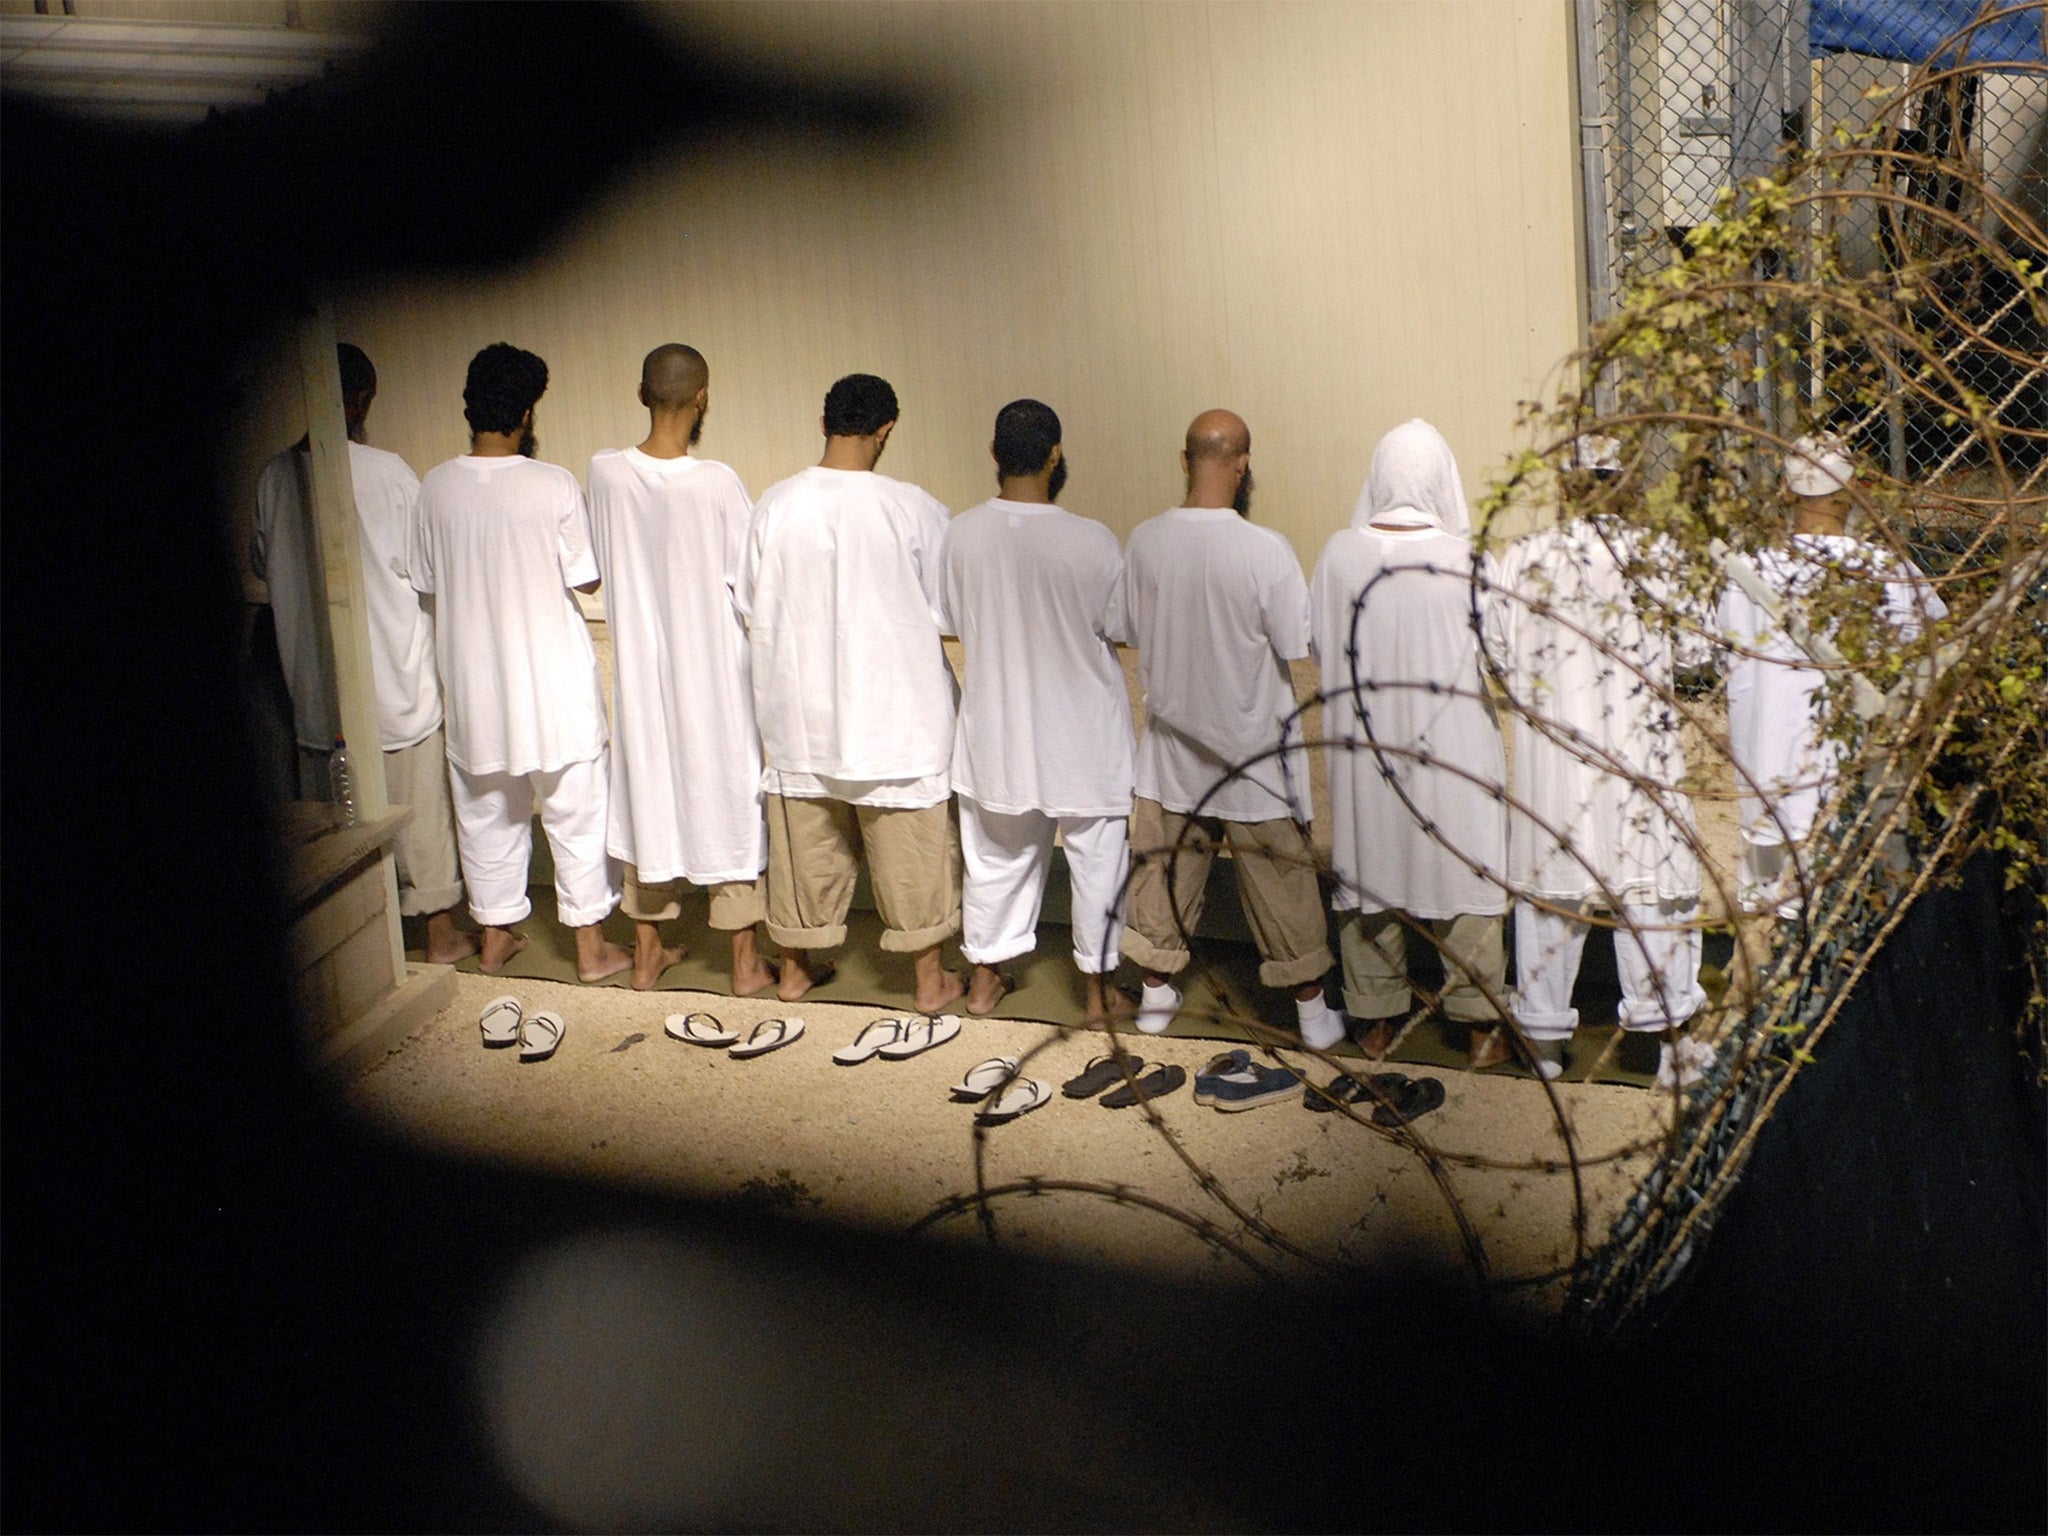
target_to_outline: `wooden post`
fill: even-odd
[[[389,810],[359,549],[359,535],[331,307],[323,296],[299,329],[300,364],[310,456],[308,483],[321,556],[313,569],[314,600],[328,615],[329,656],[341,730],[348,744],[358,819],[370,822]],[[383,855],[393,985],[404,983],[407,974],[394,859],[388,851]]]

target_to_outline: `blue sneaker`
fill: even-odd
[[[1240,1048],[1214,1058],[1196,1078],[1195,1099],[1222,1112],[1236,1112],[1295,1097],[1300,1093],[1302,1080],[1298,1072],[1285,1068],[1269,1068],[1251,1061],[1249,1052]]]

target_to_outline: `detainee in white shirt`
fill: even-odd
[[[989,1014],[1013,984],[997,967],[1032,950],[1057,831],[1065,848],[1070,876],[1074,963],[1083,976],[1088,1018],[1101,1024],[1110,1013],[1105,978],[1119,963],[1117,910],[1128,867],[1127,828],[1133,769],[1131,710],[1116,644],[1127,639],[1121,548],[1110,529],[1054,505],[1067,474],[1059,417],[1048,405],[1025,398],[998,412],[991,449],[998,471],[999,496],[958,515],[947,528],[941,561],[944,626],[964,643],[965,680],[952,759],[951,784],[958,798],[963,862],[962,953],[974,966],[966,1003],[969,1013]]]
[[[599,931],[619,899],[617,869],[606,852],[607,734],[595,649],[573,592],[597,590],[599,580],[581,488],[569,470],[533,459],[535,407],[547,384],[546,364],[534,354],[498,342],[472,358],[463,394],[472,452],[437,466],[425,477],[411,575],[415,588],[437,599],[437,651],[447,711],[447,741],[459,845],[473,916],[484,929],[480,966],[489,974],[500,970],[527,941],[512,928],[531,913],[527,886],[536,803],[554,858],[558,917],[574,930],[579,978],[595,982],[630,967],[631,956]]]
[[[1333,829],[1332,845],[1346,1012],[1367,1025],[1362,1043],[1369,1056],[1385,1053],[1412,1006],[1405,937],[1411,927],[1425,927],[1442,955],[1446,983],[1431,1005],[1444,1018],[1467,1026],[1474,1071],[1507,1061],[1503,931],[1507,904],[1504,746],[1481,667],[1469,515],[1452,451],[1437,429],[1418,418],[1389,430],[1377,446],[1349,525],[1328,540],[1311,581],[1315,646],[1321,664]]]
[[[1209,410],[1190,423],[1181,459],[1188,486],[1185,503],[1139,525],[1126,550],[1126,597],[1145,698],[1146,726],[1136,754],[1131,878],[1123,951],[1145,971],[1137,1027],[1154,1034],[1168,1028],[1183,1001],[1170,979],[1187,965],[1215,850],[1228,844],[1266,986],[1292,990],[1303,1040],[1323,1050],[1343,1039],[1343,1022],[1324,998],[1323,979],[1333,964],[1312,846],[1307,763],[1288,663],[1309,654],[1309,596],[1296,553],[1283,535],[1248,521],[1252,482],[1249,427],[1229,410]]]
[[[453,963],[476,951],[476,939],[454,926],[454,911],[463,898],[446,765],[442,700],[435,668],[433,615],[406,575],[412,534],[418,514],[419,480],[399,455],[366,445],[366,421],[378,388],[374,367],[363,350],[343,342],[337,351],[358,527],[358,543],[387,799],[413,813],[393,842],[401,914],[424,919],[424,955],[430,963]],[[293,713],[303,799],[326,800],[331,755],[341,732],[324,628],[330,621],[314,597],[313,568],[321,553],[308,487],[310,441],[304,439],[269,462],[258,481],[251,570],[266,583]]]
[[[613,695],[608,850],[624,863],[624,909],[637,927],[632,986],[651,989],[684,951],[662,943],[660,924],[679,918],[682,882],[709,887],[709,926],[731,934],[732,989],[739,997],[761,992],[776,980],[759,949],[755,927],[765,919],[766,833],[762,810],[760,739],[755,724],[747,635],[732,595],[752,510],[744,485],[728,465],[691,456],[708,408],[709,368],[697,349],[674,343],[655,348],[644,359],[637,396],[649,412],[649,435],[637,447],[597,453],[586,476],[591,524],[613,646]]]
[[[1827,671],[1813,661],[1761,604],[1731,581],[1720,596],[1716,625],[1726,656],[1730,756],[1736,769],[1741,838],[1737,894],[1744,910],[1792,918],[1802,909],[1812,869],[1803,855],[1836,791],[1843,744],[1825,731]],[[1792,505],[1791,537],[1784,548],[1766,549],[1755,556],[1756,571],[1788,610],[1804,612],[1826,585],[1847,581],[1866,585],[1877,613],[1901,643],[1913,641],[1926,625],[1947,615],[1947,607],[1912,562],[1846,532],[1854,506],[1854,465],[1842,443],[1831,437],[1801,437],[1784,460],[1785,497]]]
[[[1701,869],[1674,688],[1678,671],[1704,668],[1712,656],[1705,627],[1673,577],[1673,551],[1626,520],[1610,488],[1622,470],[1617,440],[1588,435],[1577,442],[1560,521],[1518,539],[1504,551],[1486,606],[1487,649],[1514,720],[1513,792],[1507,849],[1515,894],[1516,1020],[1531,1041],[1542,1076],[1559,1077],[1580,1016],[1571,1001],[1593,909],[1610,914],[1622,997],[1618,1022],[1624,1030],[1660,1037],[1658,1084],[1668,1088],[1696,1081],[1712,1058],[1711,1047],[1680,1032],[1708,1000],[1699,982]]]
[[[756,507],[735,600],[749,623],[756,717],[764,750],[769,834],[768,933],[784,949],[778,997],[794,1002],[826,975],[809,954],[841,945],[863,852],[884,927],[881,948],[914,956],[916,1009],[934,1014],[963,995],[961,979],[940,964],[940,943],[960,928],[959,850],[950,806],[955,686],[943,649],[939,613],[939,555],[949,513],[925,491],[874,471],[899,416],[895,391],[881,378],[857,373],[838,380],[827,394],[821,426],[827,442],[821,463],[769,488]]]

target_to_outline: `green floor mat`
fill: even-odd
[[[1259,984],[1257,951],[1247,943],[1204,938],[1196,942],[1194,963],[1182,979],[1185,1004],[1169,1035],[1241,1044],[1253,1038],[1247,1020],[1292,1033],[1295,1020],[1290,994]],[[1597,939],[1588,945],[1577,998],[1584,1018],[1610,1022],[1583,1022],[1568,1049],[1564,1079],[1650,1087],[1657,1063],[1656,1038],[1622,1032],[1615,1025],[1611,946],[1603,951]],[[837,952],[835,974],[808,994],[820,1001],[908,1010],[915,983],[909,956],[879,950],[880,920],[874,911],[857,905],[848,916],[849,941]],[[1044,922],[1036,951],[1003,966],[1018,983],[995,1011],[996,1016],[1073,1027],[1085,1027],[1083,986],[1071,961],[1069,931],[1062,923]],[[708,928],[705,900],[685,898],[683,917],[664,926],[664,938],[687,945],[686,957],[663,974],[656,991],[729,991],[730,936]],[[535,915],[520,926],[529,943],[499,974],[505,977],[575,982],[573,934],[541,914],[552,906],[552,889],[534,889]],[[1466,1030],[1420,1011],[1407,1024],[1388,1059],[1401,1064],[1464,1071],[1468,1060]],[[631,949],[634,925],[617,912],[603,925],[605,936]],[[1708,935],[1708,966],[1725,966],[1728,940]],[[1417,979],[1428,986],[1430,961],[1419,946],[1413,953]],[[1139,977],[1127,964],[1115,979],[1134,991]],[[1514,1065],[1493,1069],[1495,1075],[1531,1077],[1525,1069]],[[964,974],[968,968],[949,944],[947,961]],[[600,985],[628,987],[624,972]],[[469,973],[478,969],[474,956],[457,967]],[[1336,1055],[1357,1055],[1347,1043]]]

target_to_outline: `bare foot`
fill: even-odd
[[[1120,1022],[1128,1019],[1134,1011],[1128,997],[1121,992],[1107,986],[1100,975],[1084,973],[1085,1021],[1092,1026],[1105,1029],[1113,1020]]]
[[[634,956],[623,947],[604,939],[597,924],[576,928],[577,968],[578,979],[586,984],[598,982],[634,966]]]
[[[750,997],[763,991],[777,981],[776,972],[760,954],[755,929],[751,927],[734,931],[732,938],[732,992],[735,997]]]
[[[651,923],[636,923],[636,936],[631,984],[634,989],[645,991],[653,988],[667,968],[679,962],[687,953],[685,945],[666,946],[661,943],[658,926]]]
[[[478,952],[478,942],[474,937],[455,927],[451,912],[444,911],[429,915],[426,921],[424,951],[426,962],[436,964],[452,964]]]
[[[971,1015],[986,1016],[993,1012],[1016,983],[1013,979],[986,965],[976,964],[966,995],[966,1009]]]
[[[485,974],[498,974],[513,957],[526,947],[528,940],[523,936],[505,928],[486,926],[482,933],[479,968]]]
[[[956,973],[942,969],[934,982],[921,979],[914,995],[914,1004],[918,1012],[929,1015],[935,1015],[943,1011],[947,1005],[960,999],[966,994],[966,988]]]
[[[836,966],[828,963],[813,967],[802,957],[802,952],[791,951],[784,954],[777,991],[778,1000],[793,1003],[808,993],[812,988],[829,980],[835,974]]]
[[[1383,1059],[1392,1047],[1396,1034],[1395,1020],[1389,1018],[1372,1021],[1359,1040],[1360,1049],[1367,1058],[1374,1060]]]
[[[1506,1030],[1500,1026],[1492,1029],[1471,1029],[1470,1037],[1468,1070],[1481,1071],[1505,1064],[1514,1054]]]

